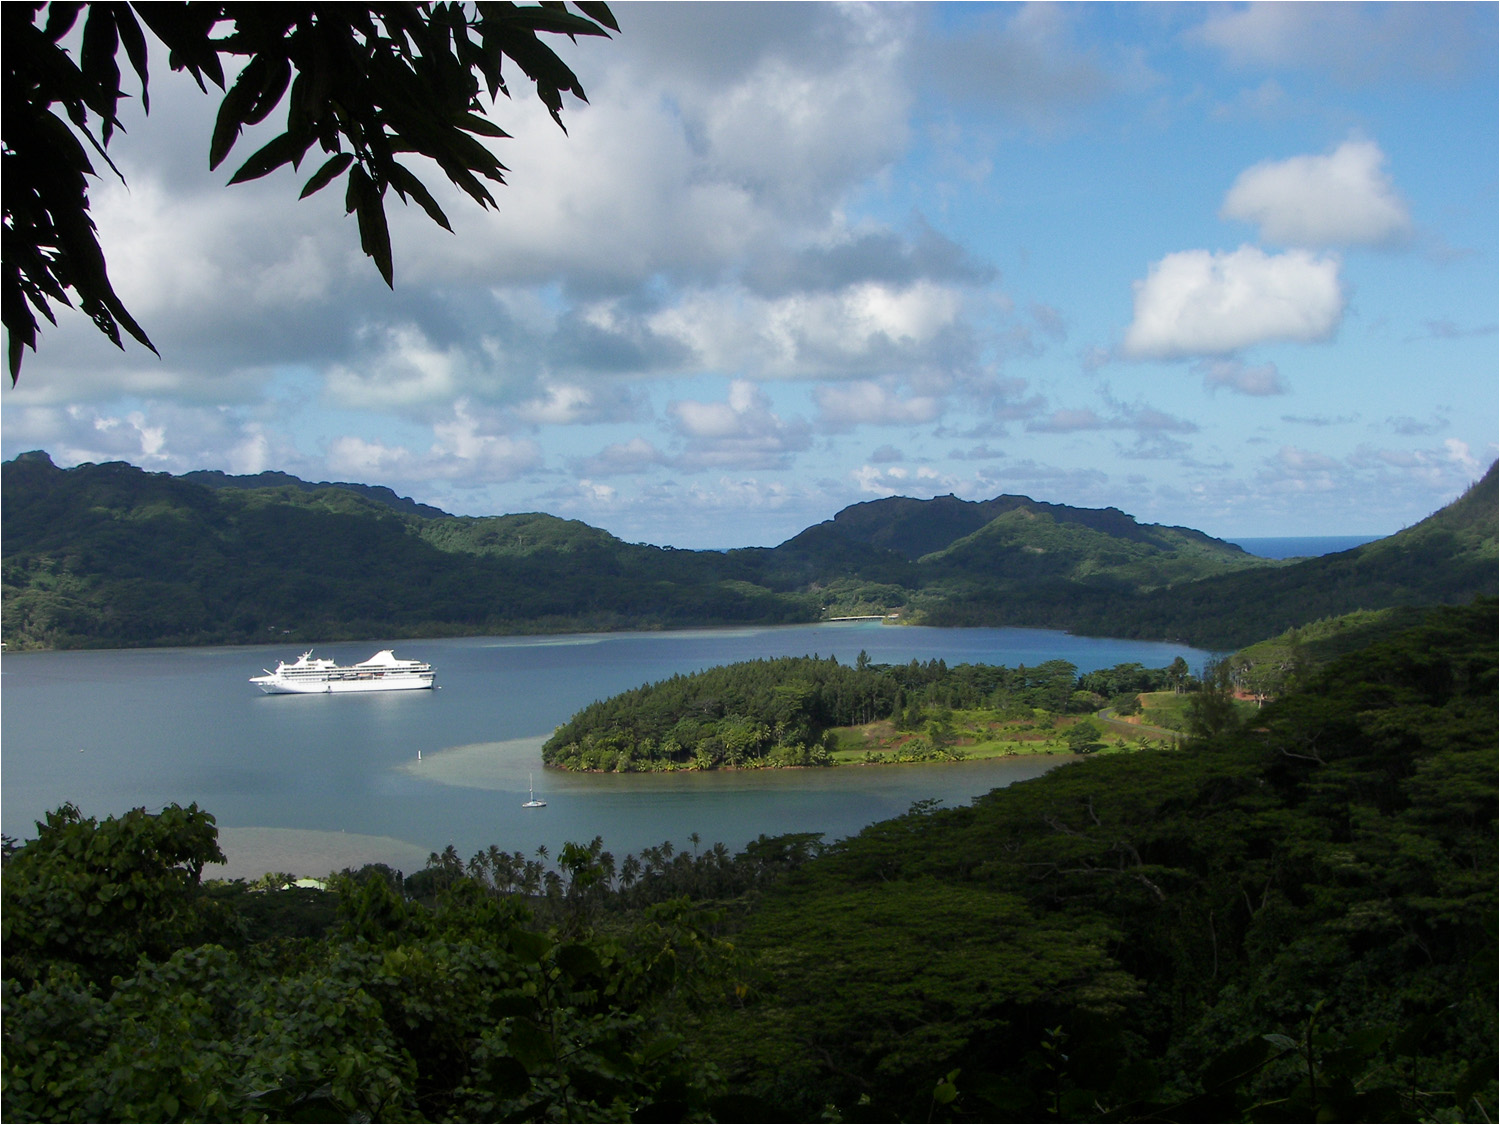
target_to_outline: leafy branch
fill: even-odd
[[[298,170],[315,146],[323,157],[298,196],[304,198],[345,177],[345,212],[356,216],[362,249],[391,286],[395,269],[384,203],[389,190],[451,232],[451,223],[429,189],[404,161],[413,156],[428,159],[482,208],[497,206],[488,185],[504,185],[505,167],[484,142],[509,136],[484,115],[484,100],[511,95],[504,71],[506,60],[518,67],[561,128],[564,92],[587,101],[581,82],[539,35],[606,36],[619,27],[607,4],[591,0],[523,6],[510,3],[421,3],[369,5],[202,3],[137,5],[128,3],[17,3],[4,6],[3,173],[6,182],[0,300],[13,384],[26,348],[36,351],[40,315],[56,325],[53,303],[81,308],[116,346],[123,347],[121,329],[155,353],[156,348],[113,289],[90,210],[88,177],[97,176],[89,150],[124,179],[107,154],[125,92],[118,57],[121,46],[139,83],[142,109],[149,114],[148,30],[168,49],[170,69],[187,72],[206,93],[210,84],[224,91],[209,148],[209,167],[219,169],[246,128],[262,123],[285,101],[286,128],[244,160],[228,181],[231,185],[257,179],[288,165]],[[78,61],[64,45],[86,7]],[[232,86],[225,78],[242,62]]]

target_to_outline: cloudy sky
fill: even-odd
[[[514,139],[494,142],[511,172],[496,214],[438,190],[456,234],[392,200],[396,291],[364,259],[338,189],[296,203],[302,176],[230,187],[205,165],[216,102],[168,73],[158,50],[150,119],[129,112],[111,151],[129,186],[102,179],[92,197],[116,288],[162,352],[112,348],[81,315],[64,315],[0,400],[4,458],[43,448],[61,465],[121,459],[155,471],[281,469],[308,479],[375,482],[460,515],[542,511],[585,521],[629,540],[696,548],[775,544],[852,503],[888,496],[1023,494],[1236,536],[1392,533],[1450,501],[1497,456],[1497,9],[1495,5],[617,5],[617,38],[562,45],[590,97],[565,109],[566,137],[518,83],[492,114]]]

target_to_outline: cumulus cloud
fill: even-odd
[[[494,413],[477,408],[469,399],[461,398],[454,402],[448,415],[431,424],[433,439],[429,449],[419,453],[399,444],[352,435],[343,435],[330,442],[325,463],[333,474],[359,480],[378,480],[396,487],[407,487],[411,482],[458,481],[474,485],[512,481],[542,468],[543,454],[536,442],[504,433],[505,420]]]
[[[637,397],[626,388],[595,385],[591,387],[568,383],[561,383],[542,387],[538,395],[522,401],[513,408],[514,415],[522,421],[534,425],[568,425],[625,421],[640,417],[643,408]]]
[[[947,372],[973,365],[973,347],[962,318],[964,299],[959,289],[921,280],[905,287],[863,282],[831,293],[805,292],[767,300],[730,288],[686,294],[680,302],[651,315],[651,331],[681,341],[703,368],[746,372],[762,378],[815,378],[859,372],[934,369]]]
[[[786,421],[772,411],[769,395],[746,379],[731,382],[726,402],[681,400],[670,403],[668,409],[678,434],[686,440],[684,451],[675,461],[678,466],[688,471],[728,467],[748,469],[785,467],[791,453],[808,448],[811,442],[808,424],[801,420]]]
[[[363,361],[356,366],[340,363],[331,366],[326,377],[326,392],[333,402],[346,406],[364,408],[400,408],[425,403],[447,403],[476,380],[470,357],[458,346],[441,347],[433,344],[417,326],[405,325],[367,330],[364,334]]]
[[[940,400],[930,396],[900,397],[889,385],[868,380],[820,386],[813,393],[819,409],[820,421],[835,428],[844,428],[856,425],[913,425],[931,422],[940,416],[943,408]]]
[[[297,472],[308,465],[289,440],[270,426],[264,412],[180,404],[158,404],[149,410],[109,408],[86,404],[62,406],[10,405],[5,410],[6,441],[16,448],[45,448],[59,465],[122,460],[155,471],[180,473],[211,467],[234,473],[256,473],[271,468]]]
[[[1251,396],[1269,396],[1287,393],[1287,389],[1275,364],[1271,362],[1251,365],[1237,359],[1218,359],[1199,364],[1205,388],[1210,390],[1225,389]]]
[[[640,437],[636,437],[624,442],[611,444],[593,456],[581,460],[576,467],[583,476],[593,477],[640,474],[669,463],[669,459],[651,443]]]
[[[925,466],[910,468],[898,465],[882,468],[872,465],[864,465],[854,471],[852,475],[860,491],[881,496],[910,495],[914,492],[932,494],[939,488],[948,486],[952,483],[931,467]]]
[[[1326,472],[1335,468],[1339,464],[1335,459],[1324,454],[1289,445],[1283,445],[1272,458],[1272,463],[1284,471],[1297,473]]]
[[[823,232],[809,245],[773,244],[753,249],[742,277],[747,288],[761,296],[774,297],[791,291],[831,292],[865,282],[897,287],[909,286],[920,280],[980,286],[996,279],[995,267],[975,259],[964,248],[919,220],[910,236],[886,227],[853,231],[837,229]]]
[[[1493,11],[1481,5],[1443,4],[1263,3],[1212,8],[1202,24],[1188,32],[1187,40],[1220,50],[1233,65],[1244,67],[1279,67],[1331,72],[1352,83],[1415,77],[1444,80],[1487,62],[1485,43],[1493,45],[1494,31]]]
[[[1132,359],[1168,359],[1209,355],[1226,355],[1257,344],[1276,341],[1313,342],[1328,339],[1340,325],[1345,303],[1336,260],[1297,250],[1272,255],[1248,245],[1228,253],[1193,250],[1170,254],[1151,266],[1146,279],[1134,282],[1134,317],[1123,342],[1123,354]]]
[[[1373,141],[1351,139],[1326,156],[1298,156],[1282,161],[1266,161],[1242,172],[1223,201],[1222,217],[1259,224],[1261,239],[1284,245],[1316,247],[1393,245],[1408,238],[1412,228],[1406,204],[1397,194],[1384,168],[1385,155]]]

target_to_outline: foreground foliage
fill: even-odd
[[[503,66],[522,71],[560,126],[563,91],[584,98],[581,82],[538,34],[603,35],[618,26],[604,2],[579,2],[580,16],[559,3],[534,6],[437,4],[422,2],[401,5],[229,4],[7,4],[4,9],[4,231],[0,316],[9,337],[8,364],[14,383],[26,348],[37,348],[38,314],[56,323],[52,302],[78,306],[113,343],[122,347],[121,328],[147,348],[156,349],[113,290],[93,220],[86,177],[97,175],[85,145],[118,174],[106,151],[119,122],[118,106],[133,99],[122,83],[121,48],[139,83],[141,109],[149,114],[149,32],[168,48],[167,65],[224,92],[208,153],[209,168],[223,164],[244,129],[266,122],[286,97],[285,128],[252,153],[229,179],[231,184],[257,179],[287,165],[298,169],[316,144],[318,164],[300,194],[304,198],[345,177],[345,211],[357,217],[360,243],[389,286],[393,283],[392,250],[385,209],[387,191],[416,202],[434,222],[451,231],[449,221],[422,180],[408,167],[410,153],[424,158],[483,208],[496,205],[488,185],[503,185],[505,167],[480,139],[509,135],[484,115],[485,101],[509,94]],[[77,59],[66,45],[85,6]]]
[[[766,901],[739,940],[763,965],[756,1005],[730,1019],[709,1020],[702,1034],[733,1079],[807,1117],[830,1103],[849,1113],[916,1121],[938,1109],[959,1119],[1258,1120],[1493,1120],[1495,1109],[1495,602],[1435,615],[1429,624],[1334,664],[1298,693],[1266,707],[1249,727],[1173,750],[1094,760],[989,795],[967,810],[919,810],[831,848]]]
[[[552,864],[492,849],[464,862],[450,847],[409,880],[376,868],[334,880],[336,911],[308,909],[297,893],[199,885],[201,866],[218,858],[211,818],[193,807],[95,822],[65,807],[8,857],[4,873],[3,1088],[7,1120],[655,1120],[1494,1121],[1496,1113],[1496,603],[1435,612],[1424,624],[1334,662],[1242,725],[1231,715],[1183,748],[1088,760],[947,811],[926,804],[829,847],[812,834],[757,842],[742,853],[664,845],[617,864],[600,840],[566,846]]]

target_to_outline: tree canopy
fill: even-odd
[[[1245,723],[1176,748],[1090,759],[945,810],[934,800],[826,846],[816,831],[754,840],[738,856],[690,834],[691,851],[665,842],[617,862],[600,837],[529,856],[492,847],[465,861],[451,843],[409,878],[378,864],[329,877],[329,893],[287,888],[280,873],[247,885],[198,878],[220,855],[213,816],[191,805],[94,820],[70,805],[49,814],[30,841],[0,845],[0,1079],[6,1121],[1077,1121],[1081,1122],[1494,1121],[1496,1105],[1496,601],[1432,610],[1419,625],[1331,662]]]
[[[508,135],[484,114],[483,96],[511,95],[504,69],[507,60],[519,68],[561,127],[564,91],[586,100],[581,82],[538,33],[603,36],[619,27],[606,4],[592,0],[535,4],[423,2],[355,5],[210,3],[23,3],[4,5],[3,153],[4,197],[3,272],[0,295],[12,381],[17,380],[25,348],[36,350],[40,315],[55,325],[53,303],[80,308],[113,343],[123,347],[121,330],[155,352],[155,346],[113,289],[90,210],[89,177],[97,175],[90,153],[121,175],[107,152],[127,93],[118,56],[121,48],[139,83],[142,110],[150,113],[148,31],[167,48],[170,69],[187,72],[206,93],[210,84],[224,91],[208,153],[211,170],[224,163],[245,128],[262,123],[286,100],[285,129],[248,157],[228,180],[232,184],[256,179],[288,164],[297,170],[315,147],[323,156],[299,195],[302,199],[344,178],[346,213],[356,214],[361,244],[389,286],[394,282],[392,251],[384,207],[387,191],[418,204],[436,224],[451,230],[447,217],[408,159],[424,157],[483,208],[496,204],[487,184],[503,185],[505,168],[482,139]],[[81,14],[83,19],[77,60],[69,50]]]

